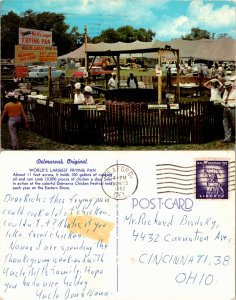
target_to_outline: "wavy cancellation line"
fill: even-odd
[[[169,189],[173,188],[179,190],[186,190],[184,191],[189,190],[194,190],[193,186],[192,188],[180,187],[164,186],[166,187],[162,187],[158,188],[160,187],[156,188],[160,190],[163,189]]]
[[[168,170],[182,172],[187,172],[185,173],[189,172],[193,172],[196,170],[193,168],[189,170],[183,170],[175,168],[163,168],[159,169],[159,168],[156,170],[161,171],[167,171]]]
[[[184,181],[182,180],[187,181],[195,181],[196,177],[190,176],[192,178],[186,179],[187,178],[182,179],[184,178],[172,177],[168,176],[169,175],[167,174],[162,174],[167,176],[167,177],[156,177],[157,180],[167,180],[165,179],[170,180]],[[159,176],[158,174],[157,176]]]
[[[156,167],[163,166],[163,167],[168,166],[170,166],[184,169],[193,168],[194,170],[195,166],[183,166],[171,164],[157,164]]]
[[[164,194],[171,193],[185,195],[191,195],[195,193],[193,192],[185,192],[173,190],[167,190],[165,191],[158,191],[158,194]]]
[[[195,173],[191,174],[182,174],[169,172],[167,173],[159,173],[155,174],[158,176],[169,175],[174,175],[178,176],[189,177],[193,178],[194,175],[195,177]]]
[[[180,177],[185,177],[185,181],[192,181],[195,176],[195,168],[192,166],[182,166],[171,164],[158,164],[160,165],[156,165],[156,172],[157,180],[166,179],[176,180],[180,180],[184,179]]]
[[[157,192],[161,194],[162,193],[173,193],[187,195],[191,195],[195,193],[196,185],[199,184],[208,186],[207,178],[201,173],[196,174],[196,166],[188,166],[186,167],[177,165],[169,164],[160,164],[156,166],[156,176]],[[228,165],[228,174],[224,173],[219,178],[221,181],[228,180],[228,192],[235,191],[235,161],[231,161]]]
[[[184,186],[191,186],[191,184],[190,183],[182,183],[171,181],[166,181],[164,182],[157,182],[157,185],[170,184],[172,184]],[[194,185],[195,187],[195,183],[193,181],[192,185]],[[171,179],[173,178],[169,178],[167,179]]]

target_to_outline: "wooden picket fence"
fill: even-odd
[[[223,137],[222,118],[222,107],[218,106],[214,106],[211,102],[206,102],[202,101],[196,102],[180,103],[179,110],[167,109],[149,109],[146,102],[133,103],[108,101],[106,105],[106,110],[99,111],[95,110],[78,110],[78,105],[74,104],[66,104],[55,102],[50,104],[49,101],[44,105],[36,102],[32,111],[35,119],[35,126],[32,126],[32,130],[43,136],[61,143],[88,145],[146,145],[169,144],[195,144],[206,143]]]

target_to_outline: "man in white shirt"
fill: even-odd
[[[204,85],[206,88],[210,89],[211,93],[210,100],[211,101],[215,104],[220,104],[222,100],[221,97],[221,93],[223,85],[218,79],[214,78],[206,82]]]
[[[81,92],[81,85],[78,81],[77,84],[76,82],[74,86],[75,88],[74,103],[75,104],[85,104],[85,100],[84,96]]]
[[[110,90],[115,89],[119,88],[118,87],[118,83],[116,79],[116,74],[114,73],[110,74],[113,76],[109,79],[108,84],[108,86]]]
[[[224,141],[222,142],[227,143],[232,142],[232,134],[233,130],[235,136],[235,117],[236,97],[236,91],[233,87],[233,83],[230,81],[226,81],[224,85],[225,90],[223,95],[222,104],[224,107],[223,117],[224,137]]]
[[[233,84],[233,88],[236,89],[236,75],[234,75],[229,78],[229,79]]]

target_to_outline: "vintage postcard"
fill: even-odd
[[[1,195],[1,297],[5,300],[15,300],[20,294],[26,300],[56,299],[63,300],[67,299],[154,300],[199,300],[229,300],[234,298],[235,288],[235,160],[233,151],[223,151],[207,152],[203,151],[171,152],[114,151],[110,152],[36,152],[21,152],[3,151],[1,155]]]
[[[235,219],[235,109],[236,105],[235,22],[235,1],[201,0],[50,0],[1,0],[1,138],[0,163],[0,300],[235,300]]]

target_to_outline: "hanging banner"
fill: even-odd
[[[46,46],[31,46],[19,45],[15,45],[15,64],[29,63],[36,62],[56,62],[57,60],[57,47],[55,46],[48,47]]]
[[[52,32],[50,31],[44,31],[40,30],[23,28],[19,28],[19,44],[22,45],[35,45],[48,46],[52,46]]]

